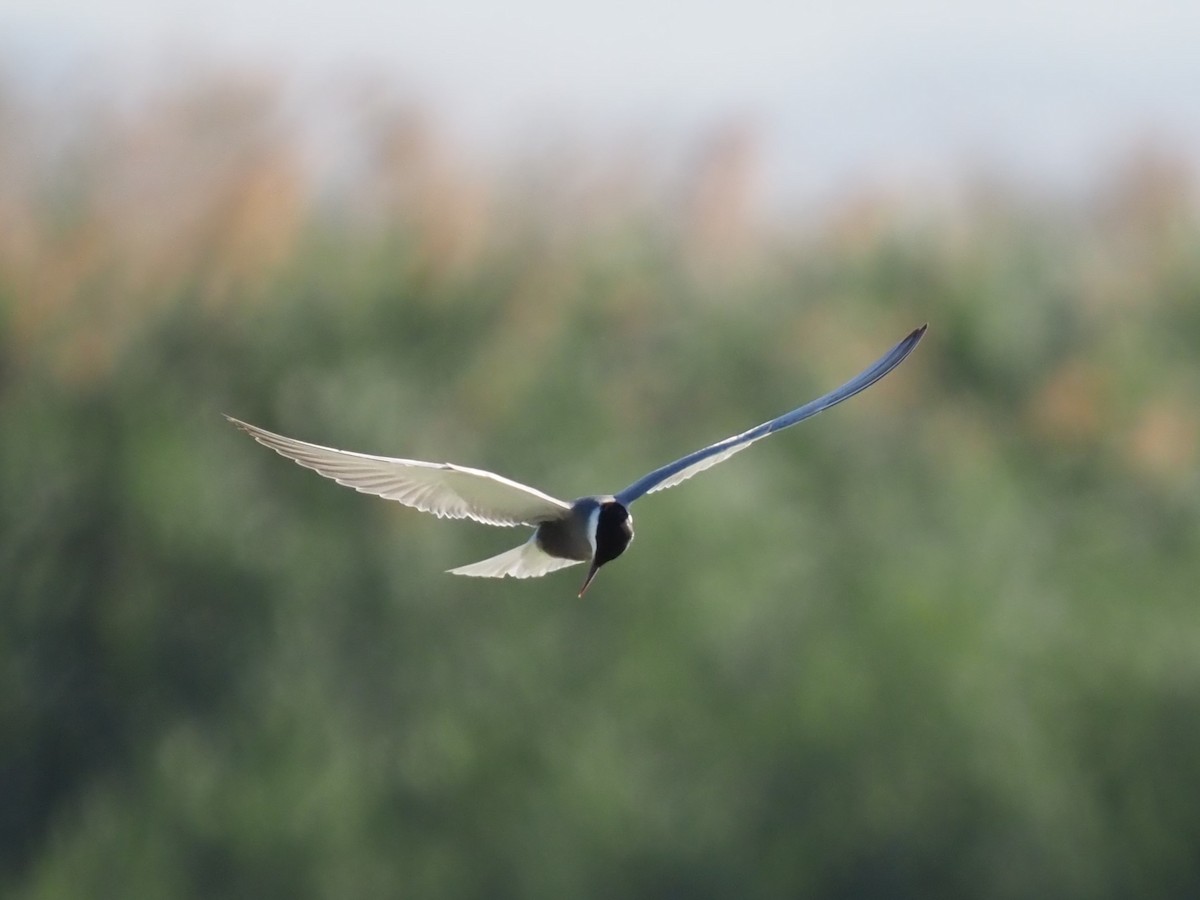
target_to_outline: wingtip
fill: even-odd
[[[924,336],[928,328],[928,322],[924,323],[913,331],[910,336],[914,338],[919,339]]]

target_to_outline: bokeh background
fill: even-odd
[[[1200,136],[1200,16],[1190,3],[866,4],[834,10],[765,3],[576,7],[538,3],[158,4],[57,2],[8,5],[0,20],[0,892],[9,898],[1200,897]],[[639,538],[579,602],[577,569],[529,582],[454,579],[442,570],[506,549],[517,534],[433,518],[335,486],[278,458],[226,425],[222,411],[319,444],[488,467],[564,497],[620,487],[653,466],[790,408],[846,379],[924,320],[931,330],[911,360],[867,394],[634,509]]]

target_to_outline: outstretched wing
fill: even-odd
[[[674,486],[698,473],[719,463],[755,442],[773,433],[796,424],[861,392],[888,374],[910,354],[924,335],[928,325],[923,325],[912,332],[875,363],[838,388],[815,400],[745,432],[720,441],[664,466],[648,474],[615,495],[616,499],[626,506],[645,494]]]
[[[281,436],[227,416],[229,421],[265,446],[309,469],[363,493],[374,494],[445,518],[470,518],[483,523],[500,526],[532,525],[561,516],[571,508],[567,504],[535,489],[487,471],[454,465],[367,455],[320,446]]]

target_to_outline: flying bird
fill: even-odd
[[[813,401],[744,432],[712,444],[650,472],[615,494],[584,496],[569,503],[492,472],[457,465],[369,455],[325,447],[285,437],[227,416],[228,420],[263,445],[317,473],[363,493],[374,494],[444,518],[469,518],[492,526],[532,526],[534,533],[520,546],[476,563],[448,570],[452,574],[481,577],[537,577],[584,561],[591,564],[578,596],[582,597],[601,566],[617,558],[626,550],[634,536],[629,506],[644,495],[672,487],[723,461],[762,438],[796,424],[859,393],[887,375],[913,351],[928,327],[922,324],[876,362],[838,388]]]

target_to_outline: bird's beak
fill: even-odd
[[[587,575],[579,592],[579,597],[582,597],[595,576],[599,568],[599,563],[593,561]]]

